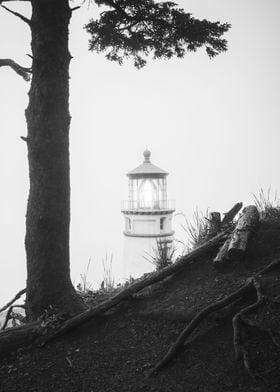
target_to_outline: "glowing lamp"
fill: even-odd
[[[166,180],[167,172],[152,164],[150,160],[151,154],[149,150],[145,150],[143,154],[144,156],[144,162],[139,166],[133,170],[127,173],[129,180],[129,194],[128,209],[141,209],[145,210],[148,209],[157,210],[166,208],[167,199]]]

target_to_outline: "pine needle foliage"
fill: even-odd
[[[103,8],[98,19],[91,19],[85,28],[90,35],[89,49],[98,52],[105,52],[108,59],[122,64],[124,59],[132,57],[136,67],[141,68],[146,65],[148,56],[152,55],[153,59],[169,59],[175,57],[181,58],[188,52],[194,52],[199,48],[204,47],[208,56],[212,58],[222,52],[227,50],[227,41],[221,36],[230,29],[229,23],[212,22],[205,20],[198,20],[189,13],[184,12],[177,4],[169,1],[157,2],[153,0],[95,0],[95,4]]]

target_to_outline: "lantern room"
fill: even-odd
[[[148,149],[143,152],[144,158],[144,162],[133,170],[127,173],[129,180],[129,200],[124,202],[123,203],[122,210],[160,210],[172,208],[170,201],[167,201],[167,191],[166,178],[168,173],[151,163],[151,153]]]

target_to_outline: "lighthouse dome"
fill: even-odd
[[[151,154],[150,150],[146,149],[143,153],[144,158],[144,162],[140,165],[126,174],[132,178],[151,177],[158,178],[162,177],[166,177],[169,173],[164,170],[151,163],[150,156],[151,158]]]

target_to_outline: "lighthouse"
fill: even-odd
[[[143,152],[144,158],[144,162],[140,165],[127,173],[129,181],[129,195],[128,200],[122,202],[122,212],[124,216],[124,250],[123,254],[124,276],[126,278],[132,277],[137,278],[148,272],[155,270],[155,266],[151,262],[152,258],[155,254],[157,247],[157,241],[163,242],[169,245],[173,243],[172,217],[175,210],[175,202],[167,199],[167,172],[151,163],[151,153],[148,149]]]

